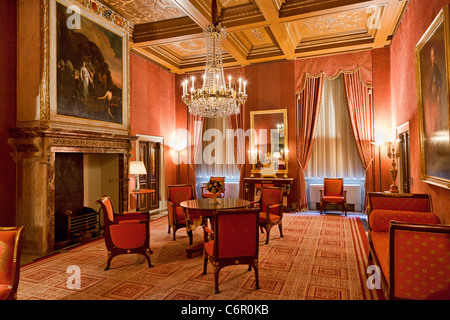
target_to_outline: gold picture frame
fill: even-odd
[[[129,89],[129,41],[132,31],[128,21],[98,1],[94,0],[88,2],[69,0],[45,0],[48,6],[48,24],[46,61],[50,90],[46,110],[46,115],[41,115],[41,123],[53,127],[68,129],[77,129],[92,130],[102,132],[121,133],[129,131],[129,114],[130,108]],[[81,78],[82,65],[85,61],[92,77],[88,97],[84,97],[82,79],[76,90],[75,85],[71,88],[73,80],[69,84],[61,83],[71,75],[66,72],[69,68]],[[61,35],[64,29],[69,35],[66,39],[73,39],[77,35],[75,42],[63,42]],[[70,51],[66,49],[70,44],[73,49],[90,47],[91,50]],[[75,22],[78,17],[80,27],[69,28],[69,24]],[[92,70],[88,67],[88,63],[94,66]],[[98,82],[97,87],[93,87],[96,80]],[[61,76],[65,64],[65,73]],[[66,51],[61,56],[61,49]]]
[[[288,177],[288,162],[289,162],[287,109],[272,109],[272,110],[250,111],[250,142],[249,159],[252,166],[251,173],[251,177],[255,177],[255,174],[265,177],[271,177],[276,178],[282,174],[284,179]],[[259,130],[265,130],[266,135],[262,142],[260,135],[264,132]],[[273,143],[276,139],[276,144]]]
[[[450,65],[450,48],[449,7],[447,4],[438,14],[415,47],[417,93],[418,109],[419,141],[421,181],[448,189],[450,189],[450,140],[449,131],[450,123],[449,118],[450,110],[449,106],[450,98],[450,81],[448,72]]]

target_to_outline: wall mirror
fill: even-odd
[[[275,110],[253,111],[250,112],[250,121],[251,128],[250,141],[249,160],[252,165],[251,177],[255,177],[255,174],[265,177],[277,177],[282,174],[284,178],[287,178],[288,170],[288,160],[289,156],[288,143],[287,109],[273,109]]]

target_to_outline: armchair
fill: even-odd
[[[322,216],[322,211],[326,211],[326,204],[339,204],[342,208],[342,212],[345,212],[345,216],[347,216],[346,193],[347,192],[344,188],[344,183],[342,178],[324,178],[324,189],[320,190],[320,213]]]
[[[213,197],[213,193],[211,192],[205,192],[206,187],[202,186],[201,189],[201,198],[211,198]],[[210,180],[217,181],[222,181],[224,185],[225,183],[225,177],[211,177]],[[224,193],[220,192],[222,193],[217,193],[216,196],[218,198],[222,198],[224,197]]]
[[[173,228],[173,241],[177,240],[175,234],[178,229],[186,227],[186,217],[183,209],[180,205],[181,202],[188,200],[196,199],[195,193],[194,186],[189,184],[181,184],[177,185],[171,185],[167,186],[168,216],[168,231],[170,234],[170,229]]]
[[[215,293],[220,293],[219,288],[219,273],[222,268],[226,266],[241,264],[249,264],[249,272],[253,266],[255,274],[256,289],[259,289],[258,264],[259,245],[258,228],[259,209],[255,208],[251,209],[239,209],[216,211],[213,213],[214,231],[203,225],[205,238],[204,249],[204,260],[203,273],[205,276],[207,269],[208,259],[214,267]],[[214,240],[208,240],[213,236]]]
[[[150,248],[150,241],[149,212],[143,212],[116,213],[113,208],[111,199],[106,194],[95,202],[100,205],[103,211],[104,221],[104,238],[108,253],[107,264],[105,271],[109,270],[112,258],[118,255],[123,254],[135,253],[144,255],[150,268],[154,266],[151,264],[150,255],[152,252]]]
[[[273,226],[278,225],[280,234],[280,237],[283,237],[282,229],[283,207],[283,199],[284,189],[277,187],[269,187],[263,186],[261,190],[261,195],[260,200],[251,202],[250,205],[254,207],[258,203],[260,212],[259,217],[259,225],[262,232],[262,228],[266,229],[266,245],[269,241],[270,231]]]
[[[17,300],[17,292],[19,283],[20,265],[20,260],[24,227],[0,227],[0,300]]]

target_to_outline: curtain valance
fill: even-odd
[[[297,104],[296,105],[296,134],[297,148],[296,152],[298,169],[297,168],[298,198],[297,207],[299,211],[307,210],[305,171],[310,157],[319,113],[324,78],[334,79],[343,73],[343,83],[345,90],[346,100],[356,146],[364,169],[366,173],[365,182],[365,191],[372,191],[374,172],[372,162],[374,151],[370,142],[374,140],[372,82],[372,67],[371,50],[346,54],[340,54],[331,56],[300,60],[295,62]]]
[[[296,93],[297,95],[303,91],[305,87],[307,78],[314,78],[322,76],[328,79],[334,79],[343,73],[348,74],[358,72],[360,76],[361,83],[368,88],[372,88],[372,54],[370,50],[348,53],[320,57],[295,60]]]

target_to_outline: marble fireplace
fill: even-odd
[[[118,195],[116,211],[124,211],[128,210],[129,170],[128,165],[133,143],[137,138],[126,134],[122,135],[116,134],[82,131],[70,131],[62,129],[42,128],[15,128],[10,130],[10,138],[9,143],[13,151],[11,155],[16,163],[16,224],[27,226],[24,234],[23,251],[38,255],[44,255],[55,250],[55,198],[55,158],[58,153],[78,153],[88,155],[92,158],[102,159],[94,156],[104,154],[115,155],[118,159],[118,172],[111,172],[112,183],[118,183]]]

